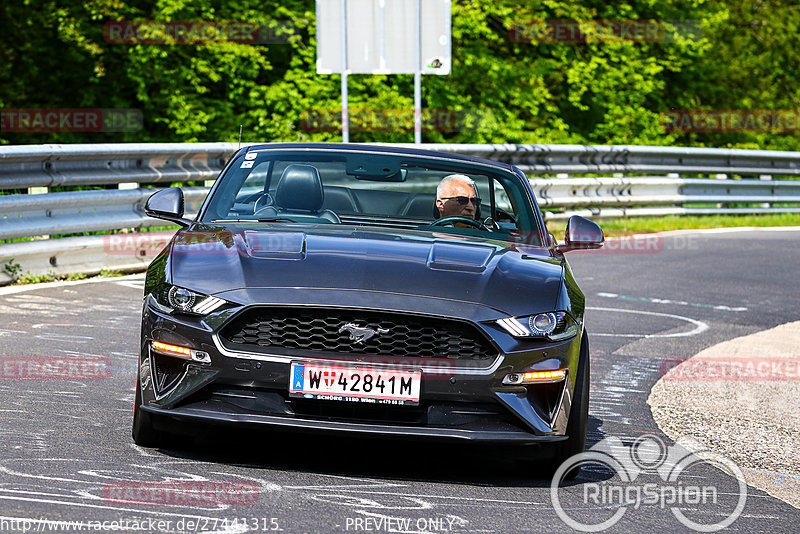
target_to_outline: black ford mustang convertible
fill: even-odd
[[[329,144],[271,144],[242,148],[229,161],[193,221],[184,218],[184,196],[179,188],[164,189],[147,200],[146,213],[184,226],[149,266],[146,279],[133,430],[135,443],[155,447],[177,423],[258,425],[265,429],[455,440],[519,446],[552,464],[583,450],[587,428],[589,385],[589,350],[584,321],[584,299],[563,256],[566,251],[603,245],[601,228],[584,218],[572,217],[561,245],[548,233],[525,174],[514,166],[465,156],[394,147]]]

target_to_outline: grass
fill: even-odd
[[[606,219],[599,219],[595,221],[600,225],[606,236],[610,237],[659,232],[682,229],[693,229],[737,227],[800,226],[800,213],[786,213],[785,214],[739,215],[666,216],[660,217],[641,217]],[[559,240],[563,239],[566,225],[566,221],[547,221],[547,227]]]
[[[69,281],[80,280],[87,278],[87,275],[83,273],[71,273],[64,275],[58,275],[52,271],[50,271],[44,274],[31,274],[30,272],[17,276],[15,283],[22,285],[42,283],[65,280]]]
[[[57,274],[52,271],[42,274],[34,274],[27,272],[24,274],[19,274],[17,270],[12,276],[14,285],[23,285],[43,283],[59,281],[72,281],[83,280],[89,278],[87,274],[78,272],[66,274]],[[121,272],[105,268],[104,267],[96,277],[116,277],[124,275]],[[6,269],[7,273],[10,270]]]

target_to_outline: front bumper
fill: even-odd
[[[423,362],[400,364],[422,371],[422,388],[419,407],[397,407],[343,406],[335,401],[294,399],[288,396],[290,365],[298,356],[230,351],[220,344],[218,333],[222,326],[242,308],[226,309],[200,319],[163,313],[146,303],[143,310],[139,378],[142,394],[142,409],[162,419],[187,423],[212,423],[256,426],[277,430],[388,436],[477,442],[544,443],[564,440],[580,349],[580,336],[558,343],[541,341],[522,344],[501,330],[486,323],[476,323],[494,342],[498,349],[497,359],[477,367],[426,367]],[[549,369],[555,367],[568,369],[567,379],[560,383],[510,386],[501,384],[503,377],[512,372]],[[192,347],[207,354],[209,362],[178,360],[153,349],[152,340]],[[325,361],[311,354],[299,361],[314,362]],[[358,364],[380,365],[355,356]],[[167,367],[172,374],[165,380]]]
[[[385,424],[354,423],[338,421],[311,420],[223,410],[218,407],[199,404],[170,409],[148,406],[142,407],[146,412],[180,423],[225,424],[250,425],[265,429],[299,431],[313,433],[334,433],[365,436],[387,436],[401,438],[464,441],[473,442],[520,444],[557,442],[567,439],[564,435],[534,436],[523,430],[466,430],[455,428],[414,427]],[[173,428],[168,425],[166,429]]]

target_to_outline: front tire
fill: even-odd
[[[141,447],[154,448],[159,447],[164,441],[164,437],[163,433],[156,430],[153,425],[152,415],[142,410],[142,398],[140,381],[137,373],[135,398],[134,405],[134,412],[132,430],[132,437],[135,443]]]
[[[581,345],[577,374],[573,397],[566,431],[567,439],[551,446],[552,454],[545,460],[525,460],[521,462],[522,466],[532,470],[539,476],[551,478],[561,464],[573,456],[584,452],[585,448],[588,425],[589,393],[590,370],[588,337],[584,334]],[[580,466],[576,466],[564,475],[563,480],[572,480],[579,474]]]

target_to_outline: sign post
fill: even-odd
[[[415,54],[414,91],[414,128],[415,144],[421,144],[421,106],[421,72],[422,68],[421,61],[421,0],[414,0],[415,8],[415,40],[414,38]]]
[[[348,94],[348,87],[347,82],[348,72],[347,68],[348,64],[347,59],[347,0],[341,0],[341,32],[342,36],[341,43],[341,90],[342,112],[342,143],[349,143],[349,117]]]

